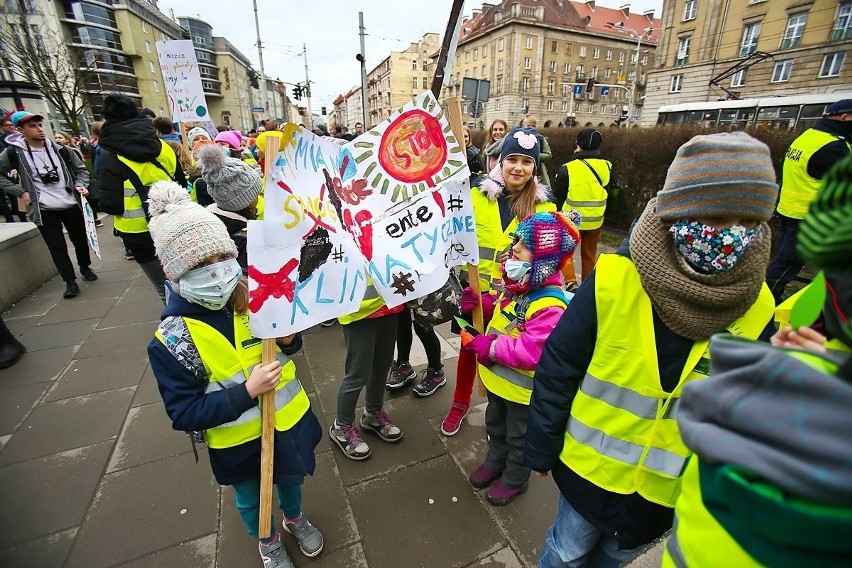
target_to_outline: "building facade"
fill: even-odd
[[[407,49],[399,52],[393,52],[367,74],[368,103],[369,109],[368,114],[370,127],[387,118],[396,110],[408,102],[415,96],[430,88],[434,69],[433,55],[440,49],[440,36],[436,33],[428,33],[416,42],[412,42]],[[355,122],[349,124],[350,129]],[[350,99],[350,104],[356,104]],[[357,104],[361,108],[360,100]],[[360,88],[357,95],[360,97]]]
[[[592,125],[609,125],[619,120],[625,112],[638,118],[638,108],[642,105],[647,71],[653,66],[660,22],[651,11],[641,14],[629,12],[629,4],[617,9],[596,6],[594,0],[575,2],[564,0],[506,0],[493,4],[484,4],[464,21],[451,75],[446,79],[442,96],[461,96],[464,78],[489,81],[490,97],[482,106],[478,118],[470,115],[471,101],[463,101],[465,114],[470,127],[487,128],[494,119],[505,119],[510,126],[517,125],[526,113],[537,116],[539,128],[569,124]],[[590,79],[595,82],[588,88]]]
[[[753,98],[784,95],[797,95],[848,91],[852,82],[850,54],[852,47],[852,0],[810,0],[799,2],[785,2],[762,0],[676,0],[664,2],[662,20],[665,31],[659,45],[657,65],[649,74],[647,96],[641,119],[643,125],[655,124],[659,106],[687,102],[711,101],[729,98]]]
[[[170,112],[168,98],[161,71],[155,42],[183,39],[184,31],[181,27],[164,15],[146,0],[120,0],[113,4],[116,23],[121,35],[124,52],[131,59],[137,80],[137,86],[140,97],[140,106],[149,108],[159,116],[168,116]]]
[[[221,83],[217,66],[214,39],[212,28],[208,23],[197,18],[187,17],[180,17],[179,22],[182,28],[188,32],[194,47],[201,77],[203,90],[207,99],[208,107],[215,107],[217,99],[222,98]]]
[[[249,72],[251,68],[251,61],[226,39],[222,37],[214,37],[214,45],[220,81],[222,98],[211,98],[210,107],[211,120],[218,125],[224,125],[248,132],[254,126],[252,118],[252,108],[254,104],[254,99],[249,81]]]

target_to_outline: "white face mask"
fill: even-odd
[[[237,260],[234,258],[194,269],[186,273],[179,281],[179,294],[187,300],[212,310],[218,310],[224,307],[238,283],[243,272]]]
[[[529,271],[531,268],[531,263],[517,260],[515,259],[507,259],[504,264],[506,276],[514,282],[520,282]]]

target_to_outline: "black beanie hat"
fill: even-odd
[[[603,140],[603,136],[598,130],[591,128],[585,128],[579,132],[577,139],[577,145],[584,150],[590,151],[599,149]]]
[[[138,117],[140,113],[133,100],[125,94],[119,93],[110,93],[105,97],[101,111],[102,116],[106,122],[120,122]]]

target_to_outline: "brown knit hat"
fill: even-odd
[[[680,147],[668,171],[663,189],[657,193],[656,211],[659,218],[663,221],[694,219],[698,217],[743,217],[758,221],[768,221],[774,212],[778,191],[775,175],[768,147],[763,143],[742,132],[697,135]]]

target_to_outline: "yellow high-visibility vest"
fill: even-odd
[[[262,362],[262,340],[251,335],[248,314],[233,314],[235,347],[213,327],[187,316],[182,319],[198,351],[209,379],[205,394],[239,386],[247,381],[253,368]],[[277,348],[276,358],[282,363],[280,381],[275,391],[275,429],[279,431],[289,430],[303,417],[310,407],[310,402],[296,376],[295,364]],[[215,449],[233,447],[260,437],[262,428],[261,407],[258,399],[258,405],[249,409],[234,421],[205,430],[204,434],[207,445]],[[165,337],[159,328],[155,335],[163,344],[176,338]]]
[[[822,184],[822,180],[811,177],[807,171],[808,163],[813,154],[827,144],[842,139],[835,135],[811,128],[807,130],[794,140],[788,149],[783,164],[783,174],[779,202],[777,208],[778,213],[787,217],[795,219],[803,219],[807,213],[810,205],[816,197]],[[852,147],[847,141],[847,145],[852,152]]]
[[[380,309],[385,305],[384,299],[379,294],[374,286],[371,278],[368,278],[368,284],[363,298],[357,311],[337,318],[340,324],[345,325],[366,318]]]
[[[173,179],[177,165],[177,159],[173,150],[166,142],[161,139],[161,150],[156,159],[168,173],[159,168],[152,162],[137,162],[130,160],[123,156],[116,154],[117,158],[131,169],[138,177],[143,186],[149,186],[158,181],[169,180]],[[143,233],[148,232],[148,226],[141,198],[130,180],[125,180],[123,185],[124,199],[124,212],[120,215],[116,215],[114,219],[114,228],[123,233]]]
[[[582,477],[608,491],[621,494],[637,493],[652,502],[673,508],[679,490],[684,461],[691,453],[682,440],[675,420],[682,390],[686,383],[706,376],[709,369],[709,339],[696,342],[690,352],[676,388],[671,393],[661,389],[651,303],[642,286],[638,272],[632,261],[620,255],[604,254],[598,260],[595,279],[598,332],[593,357],[573,402],[560,458],[563,463]],[[753,339],[759,336],[773,315],[774,300],[765,283],[757,300],[746,313],[728,326],[728,332]]]
[[[604,186],[609,184],[610,180],[611,163],[606,160],[594,158],[584,160],[589,166],[579,160],[573,160],[564,164],[568,171],[569,185],[568,194],[563,209],[575,209],[581,216],[580,230],[593,230],[602,226],[607,202],[607,193]],[[602,185],[595,176],[589,167],[593,168],[600,178]]]

